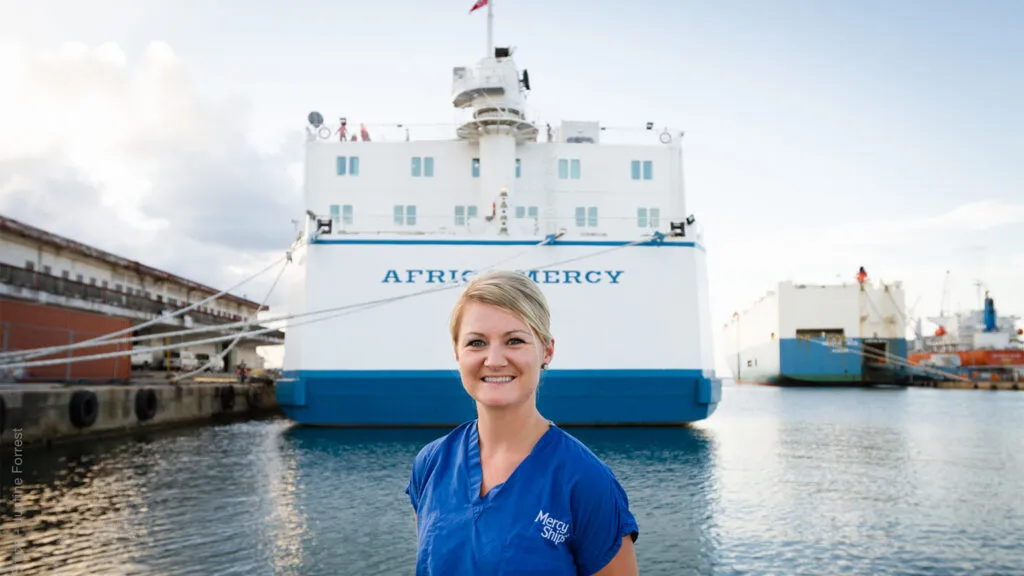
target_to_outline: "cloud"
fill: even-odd
[[[92,47],[71,42],[50,53],[30,54],[19,46],[0,46],[0,75],[6,82],[0,97],[0,211],[4,215],[223,289],[261,268],[285,251],[293,235],[291,219],[302,212],[300,189],[290,170],[301,149],[300,137],[285,138],[281,150],[266,151],[253,144],[248,137],[251,103],[241,98],[209,103],[199,96],[186,67],[168,44],[152,43],[136,62],[113,43]],[[260,301],[273,278],[273,273],[245,290],[250,299]]]
[[[831,228],[826,232],[826,239],[848,246],[888,246],[934,240],[937,235],[950,236],[967,232],[988,232],[1004,226],[1024,223],[1024,204],[1014,204],[999,200],[990,199],[973,202],[959,206],[947,212],[933,215],[920,215],[897,218],[882,218],[875,221],[854,223]]]

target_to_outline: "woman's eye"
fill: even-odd
[[[482,340],[478,339],[475,339],[468,342],[467,345],[471,347],[479,347],[485,345],[485,344]]]
[[[510,344],[521,344],[525,343],[525,342],[522,338],[513,337],[507,342]]]

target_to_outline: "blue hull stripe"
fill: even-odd
[[[446,239],[316,239],[311,244],[340,244],[363,245],[439,245],[462,246],[531,246],[539,244],[540,240],[468,240]],[[597,247],[610,246],[625,246],[632,241],[568,241],[558,240],[549,246],[593,246]],[[636,246],[673,247],[697,247],[703,250],[703,247],[694,242],[652,241],[637,244]]]
[[[743,350],[738,380],[745,381],[755,381],[773,384],[863,384],[872,376],[863,373],[863,357],[860,351],[864,348],[864,340],[859,338],[848,338],[851,347],[845,353],[835,350],[822,340],[813,341],[791,338],[783,338],[778,343],[778,373],[762,372],[755,367],[748,367],[743,364],[749,362],[774,363],[772,358],[766,358],[775,352],[769,347]],[[907,340],[901,338],[883,339],[887,344],[887,353],[905,360],[907,355]],[[895,374],[900,367],[892,361],[886,365]],[[731,366],[736,366],[736,357],[732,356],[729,361]]]
[[[277,400],[287,416],[299,424],[329,426],[451,426],[476,418],[475,405],[465,392],[456,370],[427,371],[287,371],[277,385]],[[545,372],[538,393],[538,406],[544,416],[561,425],[671,425],[704,420],[714,412],[721,397],[721,381],[708,371],[667,370],[553,370]]]

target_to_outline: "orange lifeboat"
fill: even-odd
[[[935,332],[935,336],[940,337],[946,335],[947,332],[943,326],[939,326],[937,330]]]

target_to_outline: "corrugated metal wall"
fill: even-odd
[[[0,351],[11,351],[63,345],[80,342],[127,328],[133,324],[127,319],[33,303],[0,299]],[[131,375],[130,359],[131,344],[125,343],[77,349],[52,356],[33,359],[37,360],[83,356],[126,350],[126,355],[113,358],[28,368],[25,380],[40,381],[129,379]]]

